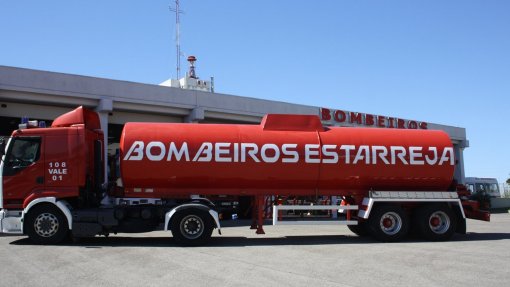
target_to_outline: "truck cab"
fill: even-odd
[[[79,197],[81,189],[91,186],[102,184],[102,167],[103,163],[102,152],[103,135],[99,128],[99,118],[96,124],[87,122],[76,124],[72,122],[82,122],[58,118],[50,128],[22,128],[13,132],[4,151],[5,155],[2,172],[3,182],[3,189],[2,208],[9,209],[25,208],[32,200],[43,197],[52,196],[59,198],[72,198]],[[87,117],[92,118],[84,109],[72,111],[74,117]],[[82,203],[88,205],[93,201]]]
[[[98,206],[100,195],[97,188],[103,184],[103,157],[102,147],[104,141],[97,114],[82,108],[79,108],[56,119],[50,128],[38,127],[37,123],[29,122],[20,124],[20,128],[14,131],[8,139],[4,139],[0,152],[3,157],[1,168],[0,206],[3,210],[4,218],[11,218],[2,222],[2,231],[15,233],[23,230],[21,218],[18,217],[19,213],[35,202],[42,202],[49,198],[67,200],[67,204],[84,207]]]
[[[210,201],[199,199],[179,199],[141,198],[137,196],[126,197],[123,189],[109,189],[109,184],[105,180],[105,162],[104,137],[98,114],[82,106],[55,119],[50,127],[39,126],[35,121],[23,123],[5,140],[0,142],[0,155],[2,159],[0,167],[0,233],[27,234],[32,241],[41,244],[53,244],[61,242],[71,235],[76,238],[122,232],[146,232],[160,229],[162,225],[184,244],[195,245],[209,239],[214,228],[219,228],[218,215]]]
[[[498,182],[496,178],[488,178],[470,177],[466,177],[465,181],[467,189],[469,190],[472,195],[480,195],[485,194],[493,198],[497,198],[501,197],[501,195]]]

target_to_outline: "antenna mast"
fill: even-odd
[[[180,48],[180,18],[179,14],[183,13],[182,12],[179,7],[180,7],[179,0],[175,0],[175,9],[173,9],[170,5],[170,11],[175,12],[176,22],[176,67],[177,79],[181,78],[180,77],[180,69],[181,71],[180,64],[181,53]]]

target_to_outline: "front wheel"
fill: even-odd
[[[28,214],[24,217],[25,225],[25,229],[27,234],[32,241],[37,244],[57,244],[63,242],[69,233],[69,230],[67,220],[63,213],[55,206],[47,205],[39,205],[41,206],[36,206],[29,210]]]
[[[204,210],[194,208],[190,208],[181,211],[175,214],[175,218],[172,219],[171,226],[172,234],[178,244],[188,246],[204,245],[211,237],[212,232],[214,228],[211,215]]]
[[[407,235],[409,228],[409,220],[407,215],[403,209],[399,206],[389,205],[384,205],[380,206],[376,206],[370,215],[368,222],[368,228],[371,235],[377,240],[391,242],[399,241]]]
[[[443,205],[425,205],[418,210],[415,216],[417,222],[418,230],[425,239],[432,241],[442,241],[449,240],[455,232],[457,224],[457,219],[455,214],[450,207]]]

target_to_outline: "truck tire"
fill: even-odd
[[[205,244],[206,242],[210,240],[212,232],[214,228],[212,218],[210,214],[207,211],[195,208],[190,208],[177,212],[171,222],[171,228],[172,234],[175,240],[179,245],[190,246],[196,246]]]
[[[359,236],[362,237],[369,235],[369,233],[366,222],[358,222],[358,225],[347,225],[350,231]]]
[[[69,234],[68,222],[63,213],[55,206],[44,204],[42,205],[36,206],[30,209],[24,219],[25,223],[24,227],[27,235],[35,244],[58,244],[65,240]]]
[[[445,204],[433,204],[431,205],[426,205],[417,210],[415,217],[418,233],[424,238],[431,241],[445,241],[450,239],[455,232],[457,224],[457,219],[453,210]]]
[[[393,242],[401,240],[407,235],[409,228],[409,220],[407,214],[400,206],[392,205],[382,205],[380,206],[376,206],[369,216],[368,223],[368,229],[371,236],[380,241]]]

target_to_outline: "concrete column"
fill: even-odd
[[[184,122],[187,123],[196,123],[200,121],[200,120],[204,120],[205,116],[205,111],[203,107],[196,107],[192,110],[191,110],[189,114],[185,117]]]
[[[463,154],[464,148],[468,147],[470,142],[466,141],[461,141],[460,143],[456,144],[454,144],[454,154],[456,162],[454,178],[457,180],[458,184],[465,184],[465,176],[464,163]]]
[[[105,179],[104,183],[107,183],[108,179],[108,124],[109,114],[113,109],[113,100],[106,98],[101,98],[99,103],[95,110],[99,115],[100,120],[101,124],[101,128],[104,134],[104,144],[103,149],[104,155],[103,153],[104,159],[104,179]]]
[[[455,170],[454,178],[457,180],[458,184],[464,184],[465,182],[465,177],[463,153],[464,148],[459,148],[458,146],[454,146],[456,163]]]

